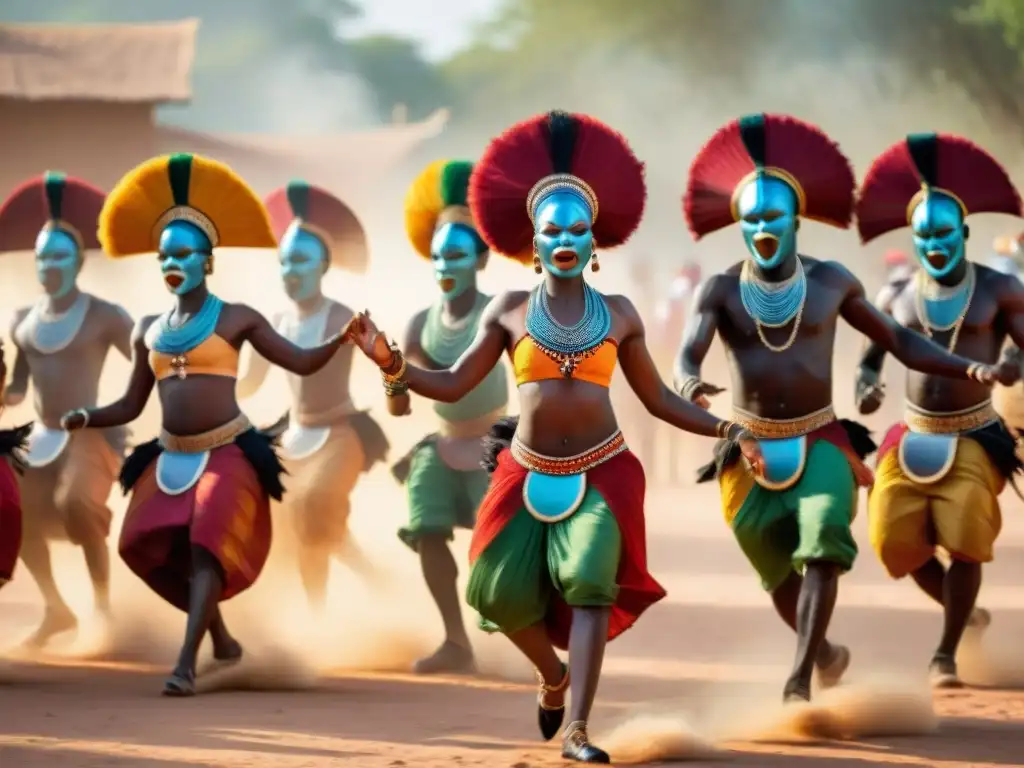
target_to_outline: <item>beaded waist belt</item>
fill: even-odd
[[[494,410],[472,419],[457,421],[447,421],[443,419],[440,421],[439,432],[441,436],[456,439],[483,438],[494,424],[506,415],[506,409],[504,405]]]
[[[510,448],[513,457],[522,466],[531,471],[552,475],[578,475],[594,468],[628,449],[621,431],[616,431],[613,435],[600,444],[582,453],[568,457],[551,457],[536,453],[527,447],[519,440],[518,435],[514,435]]]
[[[803,436],[823,427],[835,421],[836,417],[832,404],[806,415],[789,419],[770,419],[753,414],[738,407],[733,406],[733,420],[746,428],[756,437],[766,439],[782,439]]]
[[[909,402],[905,403],[904,419],[908,427],[915,432],[929,434],[948,434],[968,432],[998,421],[999,417],[992,404],[990,398],[976,405],[955,412],[934,412],[923,409]]]
[[[159,440],[163,448],[167,451],[175,453],[201,453],[215,449],[231,443],[241,434],[251,428],[251,424],[246,414],[240,414],[232,420],[216,428],[199,434],[183,436],[172,434],[162,429]]]

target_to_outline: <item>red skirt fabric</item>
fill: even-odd
[[[909,431],[909,427],[903,422],[899,422],[891,427],[886,433],[878,451],[878,460],[881,461],[888,452],[897,448],[904,434]]]
[[[587,472],[587,480],[602,496],[615,516],[622,539],[622,552],[617,577],[619,593],[610,615],[608,639],[612,640],[630,628],[644,611],[666,596],[666,592],[647,570],[645,520],[644,515],[645,477],[641,464],[631,452],[625,451]],[[527,472],[512,456],[506,448],[499,456],[496,470],[492,473],[490,487],[479,509],[470,547],[469,559],[472,564],[523,506],[522,494]],[[551,642],[560,649],[567,650],[572,619],[571,608],[556,596],[552,600],[545,622]]]
[[[22,513],[19,489],[14,472],[8,460],[0,456],[0,586],[11,579],[19,556],[22,537]]]
[[[225,578],[221,601],[228,600],[254,584],[266,562],[271,542],[270,501],[250,463],[237,445],[230,444],[213,450],[204,473],[192,488],[182,494],[171,496],[159,490],[156,478],[156,461],[152,462],[134,486],[119,542],[120,555],[129,568],[167,602],[183,611],[188,611],[191,547],[200,546],[212,553],[223,567]]]

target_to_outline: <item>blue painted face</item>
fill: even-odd
[[[559,191],[542,198],[536,208],[535,219],[535,248],[544,268],[556,277],[571,278],[581,275],[594,253],[594,241],[592,229],[592,212],[584,200],[576,194],[566,191]]]
[[[967,231],[960,206],[950,197],[939,192],[931,192],[914,209],[911,219],[915,252],[922,267],[931,278],[938,279],[947,276],[964,260]]]
[[[82,262],[77,242],[71,235],[61,229],[44,229],[38,234],[35,245],[37,276],[46,293],[53,298],[60,298],[68,294],[75,286]]]
[[[329,264],[329,256],[326,247],[319,237],[293,224],[286,231],[281,240],[279,251],[282,277],[286,293],[294,301],[302,301],[310,299],[319,292],[323,276]]]
[[[797,197],[792,188],[782,180],[767,176],[758,176],[744,187],[737,201],[737,211],[744,240],[756,264],[765,269],[772,269],[796,253],[796,235],[799,219],[799,207]]]
[[[463,224],[449,222],[442,225],[435,231],[431,244],[431,257],[434,269],[434,273],[444,299],[450,300],[476,287],[476,276],[480,262],[480,250],[478,237],[469,227]]]
[[[165,284],[170,291],[179,296],[187,294],[205,282],[207,265],[212,255],[212,244],[203,232],[193,224],[183,221],[172,221],[161,233],[158,250],[158,255]]]

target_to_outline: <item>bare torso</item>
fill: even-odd
[[[77,332],[62,341],[67,344],[56,351],[47,352],[37,348],[30,308],[23,308],[16,313],[12,327],[12,335],[20,359],[16,366],[12,392],[18,389],[19,367],[26,366],[27,382],[32,385],[34,408],[40,419],[47,427],[57,428],[64,413],[72,409],[96,406],[100,377],[108,354],[112,348],[118,348],[127,358],[130,354],[131,319],[120,306],[89,296],[89,304]]]
[[[956,343],[955,351],[962,356],[984,363],[994,364],[999,358],[1007,337],[1007,323],[1000,310],[999,295],[1001,284],[1011,278],[987,267],[975,265],[977,282],[970,308],[965,318]],[[959,380],[908,370],[906,396],[910,401],[928,411],[947,412],[966,409],[991,397],[991,388],[973,380]],[[918,319],[916,280],[909,280],[892,299],[888,309],[893,318],[902,325],[922,333],[926,332]],[[936,342],[947,348],[953,331],[935,331],[933,337]]]
[[[848,294],[844,279],[825,262],[802,256],[808,282],[807,297],[796,339],[788,349],[778,352],[768,349],[760,339],[754,322],[743,307],[739,289],[740,263],[713,279],[721,283],[713,289],[720,297],[718,312],[718,330],[724,345],[730,369],[733,404],[742,409],[765,418],[780,419],[798,418],[826,407],[832,403],[832,368],[836,331],[841,308]],[[786,344],[794,328],[791,323],[781,328],[763,328],[764,335],[775,348]]]

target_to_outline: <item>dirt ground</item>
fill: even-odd
[[[526,667],[500,638],[475,636],[484,671],[478,679],[417,678],[400,670],[436,640],[438,629],[410,555],[392,542],[396,510],[357,530],[365,545],[398,573],[373,590],[341,573],[331,585],[340,617],[300,627],[290,615],[298,600],[259,584],[227,616],[252,654],[246,665],[208,677],[205,694],[187,701],[160,698],[160,681],[172,662],[183,621],[115,570],[118,612],[133,617],[91,651],[72,645],[43,657],[27,658],[12,651],[0,664],[0,767],[181,768],[196,766],[235,768],[325,768],[329,766],[485,766],[531,768],[561,765],[556,746],[537,741],[533,687]],[[611,647],[591,731],[619,763],[685,762],[763,766],[1004,766],[1024,764],[1024,695],[1011,689],[1024,681],[1024,652],[1016,639],[1024,635],[1024,529],[1020,504],[1005,497],[1007,523],[996,562],[987,572],[981,601],[993,611],[994,623],[961,660],[963,675],[980,686],[930,697],[925,687],[925,667],[939,630],[939,613],[907,583],[890,583],[867,550],[844,582],[831,636],[850,645],[855,657],[845,686],[806,709],[784,709],[777,701],[793,649],[791,636],[780,625],[720,519],[712,488],[652,492],[649,505],[650,561],[671,595]],[[0,645],[12,646],[39,618],[38,598],[24,570],[0,595]],[[77,609],[83,604],[84,571],[74,550],[62,550],[60,578]],[[382,482],[361,488],[355,513],[398,503]],[[859,541],[866,542],[863,515],[855,522]],[[257,641],[273,636],[274,644],[261,649]]]

